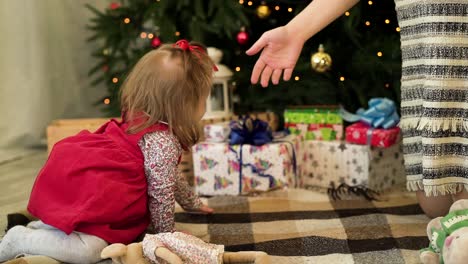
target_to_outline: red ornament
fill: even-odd
[[[245,32],[245,29],[241,29],[241,30],[237,35],[237,41],[240,45],[244,45],[248,43],[249,39],[249,36],[247,32]]]
[[[110,7],[111,11],[112,10],[118,9],[121,5],[121,4],[116,2],[112,2],[109,7]]]
[[[108,65],[104,65],[102,68],[103,71],[106,72],[109,70],[109,66]]]
[[[162,43],[161,39],[160,38],[155,36],[151,41],[151,46],[154,48],[158,48]]]

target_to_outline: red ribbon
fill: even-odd
[[[173,43],[173,47],[178,47],[185,51],[188,50],[193,53],[197,55],[200,59],[199,51],[200,53],[204,53],[206,54],[205,50],[201,47],[197,45],[190,45],[188,41],[184,39],[177,41],[174,45]],[[218,71],[217,65],[213,64],[213,69],[214,71]]]

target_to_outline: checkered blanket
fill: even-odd
[[[241,197],[223,196],[210,198],[205,201],[216,210],[215,214],[207,216],[201,215],[190,215],[179,210],[176,214],[177,229],[187,231],[209,242],[226,245],[226,251],[255,250],[264,251],[271,255],[273,263],[328,263],[419,263],[419,249],[427,247],[426,226],[429,220],[422,212],[415,199],[414,194],[402,192],[397,192],[381,197],[380,201],[368,201],[360,199],[331,201],[327,195],[322,193],[299,189],[295,190],[268,192],[256,197]]]

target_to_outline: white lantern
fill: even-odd
[[[227,118],[232,115],[232,92],[229,86],[230,81],[233,75],[233,73],[227,66],[220,64],[223,54],[221,50],[211,47],[207,48],[209,57],[211,58],[216,65],[219,71],[214,72],[213,84],[212,89],[210,95],[207,100],[206,108],[206,112],[203,118],[205,119],[212,118]]]

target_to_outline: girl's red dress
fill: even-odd
[[[29,212],[44,222],[69,234],[73,231],[77,231],[97,236],[105,240],[109,243],[130,243],[145,231],[150,222],[150,218],[147,203],[147,183],[144,167],[144,158],[138,145],[139,140],[147,133],[168,129],[166,124],[156,124],[136,134],[126,134],[128,124],[112,120],[93,133],[83,131],[76,135],[65,139],[57,143],[50,154],[48,161],[40,172],[34,184],[28,206]]]

